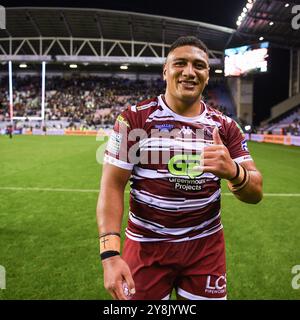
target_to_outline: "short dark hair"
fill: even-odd
[[[194,36],[182,36],[173,42],[169,50],[169,53],[176,49],[176,48],[184,46],[192,46],[200,48],[202,50],[208,55],[208,49],[204,42]]]

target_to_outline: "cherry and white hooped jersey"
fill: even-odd
[[[167,106],[162,95],[129,107],[118,116],[106,149],[104,161],[124,169],[132,171],[131,179],[130,206],[128,225],[126,229],[126,236],[133,240],[145,242],[152,241],[170,241],[174,242],[192,240],[210,235],[222,229],[220,214],[220,179],[211,173],[202,173],[192,169],[201,164],[201,154],[204,146],[213,144],[212,132],[214,128],[218,127],[221,138],[224,144],[228,149],[232,159],[238,163],[251,160],[246,141],[242,131],[235,121],[201,102],[203,112],[197,117],[186,117],[178,115]]]

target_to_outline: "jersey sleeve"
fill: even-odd
[[[108,141],[104,157],[104,163],[108,163],[116,166],[123,169],[129,170],[131,171],[133,169],[134,163],[130,162],[129,157],[129,151],[132,146],[135,142],[129,140],[128,138],[131,130],[134,129],[134,120],[131,113],[130,107],[129,107],[119,115],[116,120],[111,134]]]
[[[226,126],[225,130],[226,140],[226,146],[228,149],[231,157],[235,162],[240,163],[251,160],[252,161],[253,160],[249,152],[247,145],[247,141],[243,132],[242,128],[233,120]]]

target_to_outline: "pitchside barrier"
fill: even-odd
[[[53,129],[49,129],[45,132],[41,129],[32,129],[34,130],[27,129],[19,130],[14,132],[15,134],[36,135],[51,135],[86,136],[110,136],[112,129],[102,129],[96,130],[79,130]],[[259,134],[245,134],[246,140],[251,141],[270,143],[285,145],[289,145],[300,146],[300,136],[284,135]],[[2,134],[6,134],[3,130]]]
[[[97,131],[98,130],[76,130],[56,129],[47,129],[46,132],[41,129],[31,129],[33,130],[27,129],[23,129],[23,134],[26,135],[62,135],[83,136],[109,136],[111,133],[112,129],[102,129],[102,128]]]
[[[246,139],[250,141],[262,142],[279,144],[284,145],[291,145],[300,146],[300,136],[285,135],[281,135],[261,134],[246,134]]]

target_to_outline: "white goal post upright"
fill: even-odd
[[[13,95],[12,78],[12,61],[10,61],[8,62],[9,72],[9,105],[10,121],[12,125],[13,123]]]
[[[13,102],[12,81],[12,70],[11,61],[9,61],[9,82],[10,90],[9,88],[10,96],[10,117],[12,124],[14,119],[15,120],[35,120],[42,121],[42,126],[44,126],[45,114],[45,89],[46,69],[46,62],[42,60],[42,78],[41,85],[42,83],[41,98],[41,116],[27,116],[29,117],[22,116],[18,116],[14,117],[13,114]]]
[[[44,126],[45,114],[45,83],[46,67],[46,63],[44,60],[42,63],[42,92],[41,109],[42,125],[43,126]]]

